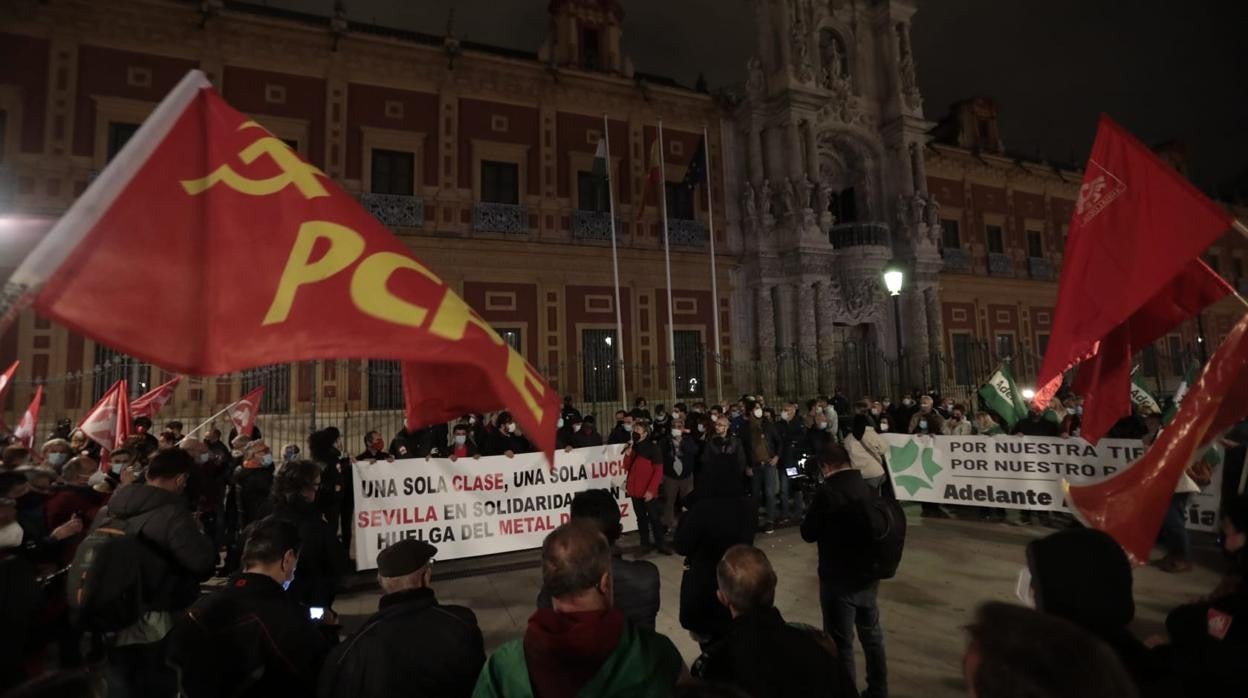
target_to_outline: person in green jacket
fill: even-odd
[[[554,608],[537,610],[530,618],[523,638],[507,642],[491,655],[477,680],[473,698],[560,698],[573,696],[659,698],[673,695],[677,683],[689,675],[677,648],[666,636],[629,624],[622,612],[612,606],[611,548],[596,521],[574,518],[546,536],[542,550],[543,589],[551,596]]]

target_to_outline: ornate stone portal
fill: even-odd
[[[923,118],[909,34],[914,5],[904,0],[861,3],[833,0],[755,0],[756,54],[746,64],[746,93],[734,116],[739,142],[738,211],[747,254],[735,303],[746,306],[755,331],[737,333],[736,357],[753,357],[756,388],[767,394],[798,397],[839,389],[849,396],[896,391],[898,356],[891,303],[882,283],[882,270],[890,259],[898,259],[908,270],[901,300],[903,357],[914,383],[933,352],[940,351],[938,275],[939,205],[927,191],[923,160],[928,124]]]

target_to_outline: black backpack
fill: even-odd
[[[867,574],[873,580],[889,579],[895,576],[903,554],[907,527],[907,523],[903,509],[896,499],[885,494],[872,496],[863,502],[871,536],[869,548]]]
[[[140,527],[137,520],[121,520],[109,518],[90,532],[78,547],[70,567],[66,582],[67,600],[71,621],[85,630],[93,632],[115,632],[134,624],[140,619],[143,611],[143,594],[142,573],[145,547],[134,532]]]

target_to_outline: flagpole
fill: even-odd
[[[722,403],[722,370],[721,337],[720,332],[715,249],[714,215],[711,179],[711,170],[709,160],[709,141],[705,124],[703,124],[704,178],[707,200],[712,300],[712,311],[714,342],[714,362],[716,381],[717,401]]]
[[[668,332],[669,383],[671,399],[668,409],[675,403],[676,390],[675,377],[674,316],[670,258],[670,245],[666,201],[665,154],[663,143],[662,119],[658,119],[657,134],[660,155],[659,160],[659,182],[660,208],[664,239],[665,267],[667,294],[668,320],[667,326]]]
[[[189,437],[204,427],[210,424],[218,417],[224,414],[236,405],[238,401],[236,401],[231,403],[217,413],[213,415],[193,429],[184,434],[185,437]]]
[[[1248,238],[1248,225],[1246,225],[1238,219],[1232,219],[1232,227],[1244,236]]]
[[[603,118],[603,136],[605,148],[606,160],[607,187],[611,233],[611,241],[617,336],[616,341],[616,351],[621,401],[622,406],[627,409],[628,403],[627,399],[626,374],[624,363],[624,339],[622,323],[621,297],[614,206],[612,166],[609,136],[609,124],[607,115],[604,111]]]

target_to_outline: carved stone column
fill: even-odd
[[[769,395],[775,395],[777,356],[774,303],[771,286],[763,285],[756,290],[755,305],[755,314],[757,341],[756,388]]]
[[[946,351],[944,345],[943,321],[942,310],[937,285],[927,286],[923,291],[928,333],[929,354],[939,358],[940,366],[932,366],[932,371],[944,371],[951,358]],[[943,383],[944,375],[933,376],[933,382]]]
[[[763,151],[762,144],[763,132],[762,128],[751,125],[747,131],[747,149],[749,160],[749,181],[756,185],[760,184],[766,175],[766,168],[763,158]]]
[[[804,281],[797,284],[797,338],[800,355],[798,359],[798,398],[811,395],[816,389],[820,372],[817,354],[818,338],[818,324],[816,308],[815,289],[812,283]]]
[[[788,162],[788,176],[796,182],[800,182],[803,176],[802,138],[797,120],[790,120],[785,127],[787,139],[787,152],[785,156]]]
[[[813,118],[804,122],[804,127],[806,167],[807,176],[813,181],[818,182],[819,178],[819,164],[817,138]]]
[[[797,387],[796,381],[797,367],[800,358],[795,350],[797,341],[795,324],[797,315],[795,285],[784,283],[776,286],[776,318],[778,353],[780,358],[777,379],[777,396],[791,396]]]
[[[824,280],[815,283],[813,287],[815,309],[814,310],[816,326],[816,351],[819,368],[818,375],[818,388],[820,394],[831,394],[835,380],[835,361],[836,351],[833,327],[834,307],[830,281]]]
[[[930,351],[925,294],[926,288],[917,284],[913,288],[903,291],[903,345],[906,356],[908,385],[903,388],[917,387],[922,390],[927,388]]]
[[[927,179],[925,166],[925,162],[922,143],[912,142],[909,147],[910,148],[911,168],[914,180],[914,187],[917,192],[927,192]]]

